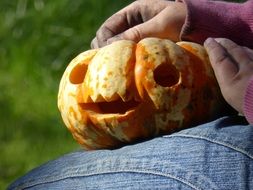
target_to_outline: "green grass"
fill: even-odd
[[[37,0],[1,0],[0,5],[0,118],[0,189],[5,189],[8,184],[31,169],[47,161],[58,157],[63,154],[80,148],[63,124],[56,104],[59,81],[66,66],[72,58],[82,51],[89,49],[90,42],[94,36],[97,29],[104,20],[114,12],[130,2],[130,0],[60,0],[49,1]]]
[[[97,29],[103,21],[114,12],[130,2],[130,0],[55,0],[51,1],[39,0],[1,0],[0,5],[0,118],[0,189],[5,189],[8,184],[31,169],[47,161],[58,157],[63,154],[80,148],[78,144],[73,140],[71,135],[64,126],[56,105],[58,88],[59,81],[66,66],[72,58],[82,51],[89,49],[90,42],[94,36]]]

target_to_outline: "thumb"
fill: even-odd
[[[204,43],[204,47],[205,47],[207,52],[216,77],[219,84],[222,89],[223,85],[228,85],[229,81],[231,81],[238,71],[237,63],[235,63],[235,61],[222,45],[212,38],[208,38]]]
[[[132,28],[129,29],[123,33],[122,32],[122,37],[126,39],[132,40],[136,42],[137,42],[144,38],[149,37],[160,37],[161,31],[160,33],[159,29],[154,29],[157,27],[156,20],[155,18],[151,19],[151,20],[141,24],[137,25]]]
[[[113,41],[115,41],[121,39],[131,40],[137,42],[144,38],[150,37],[165,38],[170,38],[170,40],[177,41],[178,39],[178,35],[181,30],[181,21],[180,24],[174,24],[179,22],[174,21],[179,19],[168,19],[172,17],[166,13],[170,10],[165,9],[162,11],[157,15],[151,19],[145,22],[138,25],[132,27],[118,35],[108,40],[109,43]]]
[[[154,22],[151,20],[146,22],[135,26],[127,30],[122,33],[115,36],[107,40],[107,42],[108,44],[114,42],[112,41],[122,40],[120,39],[130,40],[136,42],[137,42],[144,38],[149,37],[159,37],[159,32],[155,31],[154,30]]]

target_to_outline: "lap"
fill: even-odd
[[[181,131],[173,134],[155,138],[151,140],[133,145],[125,146],[119,149],[113,150],[83,151],[83,150],[64,155],[58,159],[49,162],[33,170],[13,183],[10,189],[16,188],[53,189],[248,189],[253,188],[253,169],[253,126],[248,125],[242,117],[224,117],[209,123]]]

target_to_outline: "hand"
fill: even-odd
[[[174,41],[179,41],[180,32],[185,20],[186,16],[186,8],[184,3],[178,2],[174,2],[166,0],[140,0],[134,2],[113,15],[104,22],[97,32],[96,35],[91,44],[91,48],[98,48],[120,39],[124,39],[131,40],[137,42],[142,39],[146,37],[153,37],[166,38],[170,39]]]
[[[243,102],[246,89],[248,83],[250,79],[253,74],[253,50],[249,49],[250,48],[240,46],[228,39],[220,38],[215,39],[209,38],[205,41],[204,46],[206,49],[210,59],[210,61],[224,98],[231,106],[239,112],[243,114]]]

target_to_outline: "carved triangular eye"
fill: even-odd
[[[90,50],[85,52],[84,52],[80,54],[74,59],[72,61],[65,72],[65,75],[67,75],[70,83],[75,85],[83,83],[88,67],[88,66],[90,62],[96,54],[97,52],[97,50]]]
[[[84,64],[77,64],[73,69],[70,74],[69,77],[70,82],[73,84],[81,84],[83,82],[87,71],[88,65]]]

